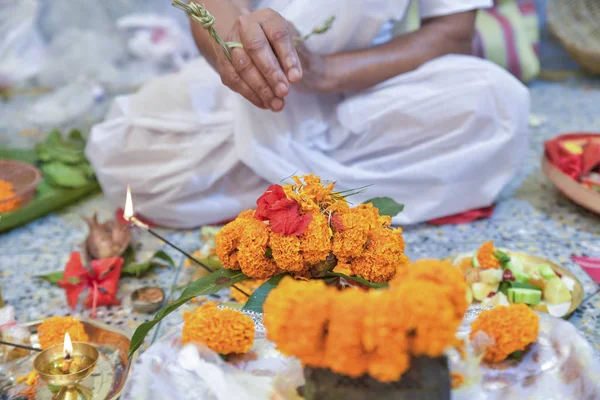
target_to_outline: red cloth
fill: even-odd
[[[91,271],[83,266],[79,252],[73,252],[65,267],[62,281],[57,282],[59,286],[65,289],[68,304],[72,309],[76,308],[78,298],[85,289],[89,287],[89,293],[85,303],[86,308],[92,308],[92,317],[94,317],[96,306],[107,305],[117,305],[121,303],[116,298],[121,270],[124,260],[117,257],[106,259],[91,261]]]
[[[579,256],[572,255],[571,259],[581,267],[584,271],[590,275],[595,282],[600,283],[600,258],[595,257]]]
[[[578,133],[561,135],[544,143],[545,144],[545,152],[550,162],[564,173],[573,179],[578,180],[585,175],[600,165],[600,134]],[[570,153],[563,145],[564,142],[575,141],[579,140],[587,142],[583,149],[583,153],[579,155]]]
[[[428,221],[429,224],[440,226],[440,225],[457,224],[462,224],[472,222],[479,219],[488,218],[492,216],[494,211],[494,205],[488,207],[477,209],[471,210],[458,214],[441,218],[435,219]]]

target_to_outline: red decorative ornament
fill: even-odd
[[[59,286],[66,291],[67,302],[72,309],[75,309],[79,297],[86,288],[90,290],[85,305],[86,308],[92,308],[92,317],[96,316],[96,307],[104,305],[116,305],[121,304],[116,298],[121,271],[124,259],[116,257],[91,261],[91,270],[84,267],[81,261],[81,257],[79,252],[73,252],[69,260],[66,264],[62,280],[57,282]]]
[[[306,229],[312,220],[312,215],[308,214],[302,215],[299,214],[299,206],[297,202],[286,197],[283,187],[279,185],[271,185],[264,194],[257,199],[257,208],[255,214],[255,218],[264,221],[270,221],[270,226],[272,231],[287,236],[300,236]]]

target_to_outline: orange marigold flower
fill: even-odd
[[[331,252],[331,242],[332,234],[325,215],[319,213],[313,215],[312,221],[301,237],[301,251],[305,264],[313,265],[325,260]]]
[[[390,280],[395,276],[397,268],[401,267],[407,260],[403,257],[404,242],[401,231],[384,227],[380,227],[371,231],[368,237],[368,243],[361,257],[354,260],[350,265],[353,275],[358,275],[374,283],[386,282]]]
[[[264,223],[256,219],[249,219],[243,221],[243,231],[238,247],[238,257],[239,265],[243,273],[249,277],[257,279],[264,279],[272,277],[278,270],[274,260],[266,257],[266,253],[269,240],[269,229]]]
[[[399,307],[395,297],[388,291],[369,291],[364,307],[366,308],[364,324],[364,331],[362,337],[364,347],[369,354],[369,360],[368,371],[370,376],[382,382],[390,382],[398,380],[410,367],[410,358],[408,351],[407,331],[404,322],[404,316],[407,311],[404,307]]]
[[[56,316],[45,319],[38,327],[39,342],[43,350],[55,345],[64,343],[65,334],[68,333],[73,342],[86,342],[90,339],[85,331],[84,326],[77,318],[66,316],[67,317]]]
[[[426,355],[434,358],[442,355],[446,349],[454,343],[456,335],[456,330],[460,324],[463,316],[457,317],[454,306],[446,294],[444,288],[433,282],[414,280],[408,280],[395,287],[391,293],[397,297],[396,304],[401,304],[403,308],[411,311],[406,313],[404,322],[408,333],[410,352],[416,356]]]
[[[348,213],[340,215],[340,218],[344,228],[342,232],[337,232],[333,237],[332,250],[333,254],[340,260],[346,260],[352,258],[356,258],[361,256],[367,243],[368,235],[370,230],[370,226],[367,218],[359,214]]]
[[[254,209],[241,212],[236,219],[223,227],[215,236],[216,248],[216,253],[224,268],[235,270],[239,270],[240,268],[237,251],[240,240],[243,235],[244,230],[247,220],[252,220],[254,215]]]
[[[364,304],[367,299],[367,293],[354,289],[347,289],[333,297],[326,342],[325,357],[325,363],[334,372],[352,377],[359,377],[367,372],[369,357],[362,343],[363,323],[366,312]]]
[[[494,363],[503,361],[512,353],[518,351],[524,351],[529,345],[537,340],[539,329],[539,316],[530,308],[524,304],[521,303],[508,306],[497,306],[492,309],[484,311],[478,317],[471,325],[471,330],[470,337],[471,339],[480,331],[485,333],[494,343],[488,347],[484,356],[484,360]]]
[[[290,272],[300,272],[305,269],[303,258],[301,251],[301,240],[295,236],[284,236],[278,233],[271,232],[270,236],[269,245],[272,251],[272,257],[279,269]]]
[[[183,313],[184,324],[182,332],[182,343],[202,343],[214,351],[220,354],[241,354],[246,353],[252,348],[255,334],[255,328],[252,319],[238,311],[229,308],[219,309],[215,303],[211,302],[207,302],[192,312]]]
[[[362,215],[367,218],[371,229],[390,226],[392,220],[390,216],[380,216],[378,208],[374,207],[372,203],[365,204],[361,204],[351,209],[349,212]]]
[[[444,261],[431,259],[432,260],[422,260],[412,263],[406,268],[401,269],[395,279],[390,282],[391,287],[400,285],[406,280],[419,280],[430,281],[443,288],[446,295],[454,305],[456,316],[462,319],[468,306],[466,298],[466,290],[467,288],[464,275],[448,261]]]
[[[246,280],[238,283],[235,285],[250,295],[252,295],[256,289],[257,289],[267,280],[261,279],[255,279],[251,280]],[[230,295],[236,302],[240,303],[244,303],[248,300],[248,296],[245,295],[232,287],[230,287]]]
[[[495,250],[494,245],[492,241],[489,241],[484,243],[479,249],[476,256],[481,268],[484,269],[498,269],[501,265],[499,260],[494,256]]]
[[[298,281],[286,276],[280,283],[268,296],[263,306],[264,312],[264,323],[267,330],[267,337],[274,342],[283,354],[299,358],[304,364],[318,368],[324,367],[325,342],[328,323],[331,315],[332,297],[336,290],[326,287],[322,280]]]

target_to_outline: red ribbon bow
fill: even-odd
[[[122,258],[116,257],[91,261],[91,270],[84,267],[81,261],[81,257],[79,252],[73,252],[69,260],[66,265],[62,280],[57,282],[60,287],[65,289],[68,304],[72,309],[76,308],[77,302],[80,295],[86,288],[90,289],[85,306],[87,308],[92,308],[92,319],[96,314],[96,307],[104,305],[117,305],[121,303],[114,297],[116,297],[121,270],[124,261]]]

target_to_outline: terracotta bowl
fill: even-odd
[[[595,213],[600,214],[600,194],[585,187],[565,174],[552,164],[544,154],[542,162],[542,170],[546,176],[561,193],[575,203]]]
[[[12,183],[14,188],[15,195],[9,198],[0,200],[0,213],[5,212],[13,211],[26,205],[34,198],[37,186],[41,180],[41,173],[37,168],[29,164],[17,161],[4,159],[0,159],[0,179]]]

